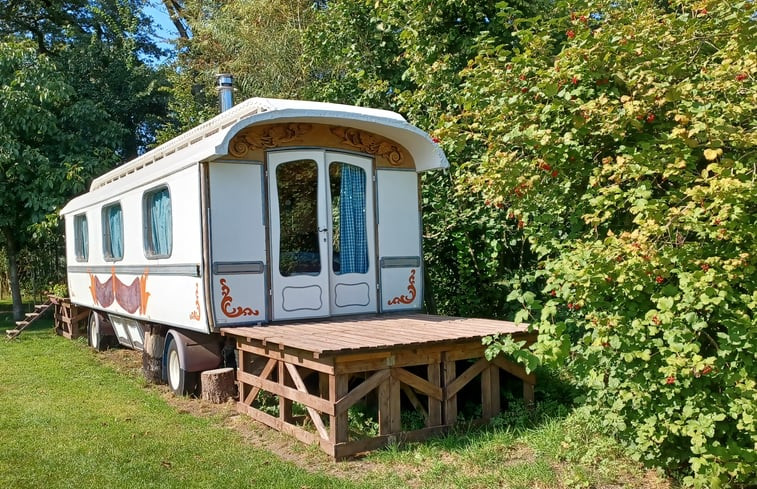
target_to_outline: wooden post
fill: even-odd
[[[292,401],[282,395],[278,395],[279,399],[279,417],[283,422],[293,424]],[[278,370],[278,382],[282,387],[287,386],[287,374],[284,362],[283,360],[278,360],[277,364]]]
[[[224,403],[229,399],[234,397],[235,391],[235,377],[233,368],[222,368],[211,370],[201,372],[201,395],[202,399],[215,403]]]
[[[488,421],[499,413],[501,409],[499,377],[499,368],[492,364],[482,371],[481,378],[482,400],[482,415],[483,419]]]
[[[442,358],[443,362],[444,375],[443,379],[444,385],[444,421],[446,425],[454,425],[457,420],[457,397],[456,393],[452,395],[448,395],[447,388],[456,378],[456,366],[455,361],[446,361],[444,354]]]
[[[162,359],[165,337],[160,334],[158,328],[151,326],[144,331],[144,345],[142,357],[142,368],[143,374],[149,382],[158,384],[162,382]]]
[[[329,436],[331,443],[335,444],[347,442],[349,437],[348,424],[348,415],[346,411],[344,413],[330,416]],[[349,378],[348,374],[329,374],[329,400],[331,404],[334,404],[348,393],[349,388],[348,383]]]
[[[400,400],[401,384],[392,374],[379,385],[378,394],[378,407],[379,435],[385,435],[396,434],[401,431],[401,409]]]
[[[534,392],[535,384],[530,383],[525,380],[523,382],[523,396],[525,405],[531,407],[534,403]]]
[[[427,426],[429,427],[442,425],[442,401],[429,396],[428,397],[428,413]],[[435,386],[443,387],[441,383],[441,368],[439,363],[432,363],[427,366],[428,377],[428,381]]]

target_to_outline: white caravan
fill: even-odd
[[[159,338],[158,367],[176,393],[191,391],[193,373],[217,367],[223,362],[221,328],[346,315],[375,314],[422,309],[423,273],[418,173],[449,166],[439,146],[426,134],[394,112],[324,103],[254,98],[237,105],[201,125],[92,181],[90,191],[70,201],[60,212],[65,219],[68,286],[71,302],[92,309],[87,331],[90,344],[99,349],[115,337],[121,344],[142,350],[146,331]]]

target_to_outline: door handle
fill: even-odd
[[[326,227],[322,228],[318,228],[318,231],[321,232],[327,232],[328,230],[328,228],[324,228]]]

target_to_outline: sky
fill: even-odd
[[[170,41],[178,37],[178,32],[169,17],[163,4],[160,0],[150,0],[143,11],[153,19],[159,47],[166,49],[170,49],[173,47]]]

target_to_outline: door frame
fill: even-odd
[[[270,320],[304,319],[356,314],[378,313],[380,297],[378,250],[376,167],[374,158],[362,153],[319,147],[288,147],[288,148],[266,150],[265,167],[265,189],[268,202],[266,241],[268,245],[268,272]],[[296,279],[289,282],[303,284],[309,282],[320,285],[322,291],[321,306],[308,315],[306,308],[286,312],[283,307],[284,297],[278,297],[279,290],[286,288],[283,282],[294,277],[280,276],[280,257],[278,247],[280,243],[278,192],[277,181],[275,172],[279,165],[298,160],[312,160],[316,162],[318,174],[317,181],[320,188],[316,189],[319,250],[321,262],[321,272],[317,275],[299,275],[303,280]],[[347,164],[360,167],[365,171],[366,199],[366,230],[368,241],[368,266],[366,282],[341,284],[336,282],[338,276],[333,271],[333,237],[334,229],[329,165],[339,161],[339,156],[344,156]],[[336,289],[337,285],[367,285],[369,301],[365,306],[344,305],[341,311],[336,303]],[[299,287],[310,287],[310,285],[299,285]],[[326,234],[324,243],[322,233]]]

